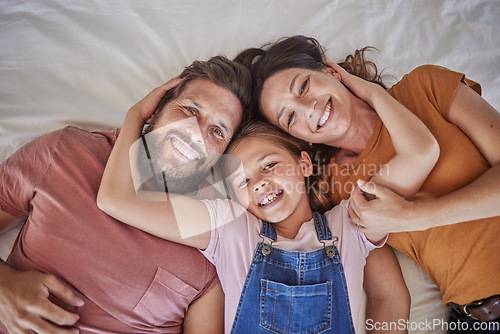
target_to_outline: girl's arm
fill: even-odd
[[[129,151],[132,145],[140,138],[142,129],[145,122],[154,112],[161,98],[167,90],[175,86],[179,82],[171,80],[162,86],[158,87],[128,111],[122,128],[105,168],[97,198],[97,203],[100,209],[120,221],[162,238],[204,250],[208,245],[210,237],[210,218],[207,209],[204,204],[200,201],[183,196],[164,193],[165,201],[146,201],[137,196],[132,177],[131,168],[133,161],[129,156]],[[195,237],[185,239],[186,235]]]
[[[465,84],[460,84],[451,103],[448,120],[457,126],[469,137],[492,167],[471,183],[451,193],[432,200],[418,203],[406,200],[385,187],[373,186],[370,192],[377,196],[377,201],[367,201],[359,196],[354,198],[359,212],[368,225],[381,229],[395,221],[399,221],[403,231],[424,230],[433,227],[441,226],[490,217],[500,216],[500,155],[500,114],[479,95]]]
[[[390,134],[396,153],[395,157],[385,164],[371,179],[372,183],[384,185],[407,199],[412,199],[418,191],[437,161],[439,154],[439,147],[437,142],[425,125],[411,112],[388,94],[382,87],[349,74],[336,64],[328,63],[333,69],[341,74],[342,80],[351,91],[372,106],[379,115]],[[372,323],[405,323],[409,316],[410,296],[402,276],[401,270],[393,252],[387,245],[371,252],[367,259],[364,275],[364,288],[367,295],[366,324]],[[364,197],[358,186],[351,195],[350,208],[350,218],[360,217],[353,202],[353,197],[357,196]],[[370,240],[379,240],[387,231],[372,233],[365,233]],[[407,328],[399,327],[390,331],[390,333],[407,333]],[[379,331],[367,327],[367,333],[374,333]],[[380,268],[384,268],[384,273],[380,272]]]
[[[411,200],[418,191],[435,165],[439,156],[439,146],[436,140],[426,126],[410,111],[386,92],[381,86],[367,81],[348,73],[337,64],[328,62],[330,66],[341,75],[342,80],[349,89],[360,98],[365,101],[377,112],[389,133],[395,149],[396,155],[383,166],[378,171],[371,179],[375,184],[387,187],[406,199]],[[351,203],[350,212],[352,218],[359,217],[356,205]],[[359,186],[353,192],[360,192]],[[389,231],[379,232],[384,234]]]

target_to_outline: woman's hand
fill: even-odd
[[[129,114],[133,114],[137,116],[142,119],[143,123],[146,123],[156,111],[159,103],[161,99],[165,94],[169,90],[173,88],[179,84],[182,80],[178,77],[174,77],[164,84],[156,88],[147,95],[140,101],[131,107],[128,112]]]
[[[397,194],[388,188],[373,182],[360,182],[351,194],[348,211],[354,227],[364,233],[389,233],[422,230],[428,228],[418,220],[419,215],[415,214],[417,210],[418,203],[409,201]],[[364,196],[367,194],[373,199],[369,200]]]
[[[386,94],[385,90],[379,85],[368,81],[356,76],[349,73],[338,64],[327,60],[325,64],[331,68],[340,75],[341,79],[340,79],[346,86],[349,90],[359,98],[374,107],[372,103],[372,97],[376,94]]]

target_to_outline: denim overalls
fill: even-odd
[[[273,225],[267,222],[262,222],[261,236],[263,241],[258,244],[243,288],[231,333],[302,333],[337,333],[342,334],[355,333],[351,315],[345,278],[343,268],[338,250],[334,244],[338,238],[333,238],[325,217],[317,212],[313,212],[315,226],[319,241],[325,244],[324,248],[306,252],[298,251],[288,251],[272,247],[272,243],[277,239],[276,231]],[[271,244],[265,243],[264,237],[271,239]]]

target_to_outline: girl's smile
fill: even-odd
[[[282,196],[284,192],[283,190],[278,190],[277,192],[273,191],[263,195],[261,201],[259,201],[258,205],[263,208],[266,209],[272,208],[275,205],[283,198]]]

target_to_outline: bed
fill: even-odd
[[[369,55],[384,71],[386,83],[390,86],[415,67],[428,63],[440,65],[466,73],[468,77],[482,84],[484,98],[500,111],[500,0],[385,0],[312,0],[210,0],[157,1],[129,0],[70,1],[60,0],[29,1],[10,0],[0,3],[0,161],[4,160],[24,143],[42,134],[70,124],[92,130],[103,130],[119,127],[128,108],[157,86],[178,73],[195,59],[205,60],[214,55],[223,54],[232,57],[245,48],[273,41],[284,36],[300,34],[316,37],[326,48],[330,60],[340,60],[355,49],[371,45],[380,51]],[[441,319],[446,319],[449,310],[441,304],[438,289],[416,264],[401,254],[397,254],[412,296],[410,333],[442,333]],[[4,232],[0,240],[0,256],[6,258],[18,229]]]

